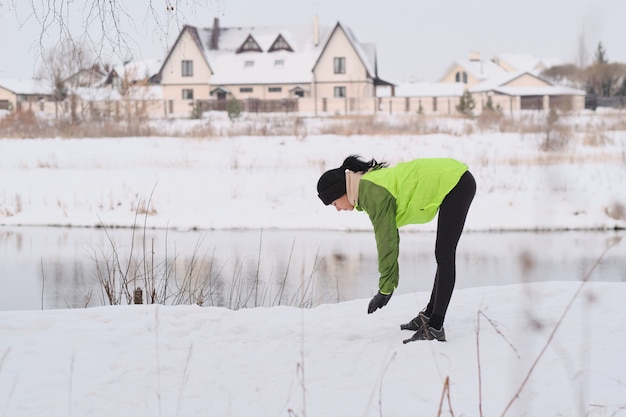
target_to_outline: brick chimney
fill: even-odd
[[[473,62],[477,62],[481,60],[481,57],[480,52],[476,51],[470,51],[469,56],[469,60]]]
[[[219,49],[219,34],[220,30],[219,25],[219,19],[215,16],[213,23],[213,25],[211,33],[211,37],[209,47],[210,50],[215,50]]]

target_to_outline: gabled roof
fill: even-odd
[[[148,80],[158,74],[161,68],[163,63],[162,59],[146,59],[144,60],[131,61],[121,65],[117,65],[112,69],[118,77],[132,81],[139,81]]]
[[[229,84],[299,83],[309,83],[311,79],[311,69],[320,51],[320,44],[315,45],[314,27],[312,23],[308,24],[286,26],[224,27],[217,28],[217,37],[213,32],[214,28],[206,28],[186,27],[195,33],[195,39],[204,58],[209,65],[214,75],[211,81],[212,85]],[[249,37],[253,38],[263,52],[236,53]],[[288,44],[291,49],[280,49],[267,52],[277,40],[279,36]],[[330,27],[319,25],[319,39],[323,40],[327,38],[330,32]],[[217,49],[210,49],[212,39],[217,40]]]
[[[553,57],[548,57],[540,58],[530,54],[516,53],[505,53],[494,56],[495,57],[491,60],[496,63],[502,62],[513,68],[513,71],[540,71],[545,68],[549,68],[556,65],[560,65],[563,63],[560,59]]]
[[[279,50],[286,50],[292,52],[293,52],[293,50],[289,44],[284,38],[281,34],[279,34],[274,42],[270,47],[268,51],[269,52],[271,52]]]
[[[477,93],[493,91],[502,94],[513,96],[532,96],[555,95],[585,95],[585,91],[566,87],[552,85],[550,82],[529,71],[519,71],[512,73],[508,73],[485,81],[469,89],[470,93]],[[512,86],[506,85],[525,75],[528,75],[546,83],[548,85],[540,86]]]
[[[208,43],[206,49],[201,39],[197,28],[189,25],[185,25],[179,34],[173,45],[170,49],[158,72],[159,76],[162,72],[176,46],[180,41],[185,33],[189,33],[199,50],[203,52],[203,57],[212,74],[213,72],[210,63],[206,59],[206,55],[205,53],[208,48]]]
[[[63,81],[66,85],[69,84],[76,87],[97,86],[101,85],[105,82],[107,78],[107,74],[106,74],[100,70],[99,66],[94,66],[90,68],[83,68],[79,70],[75,73],[67,77]]]
[[[333,36],[335,32],[339,30],[343,31],[347,38],[350,44],[354,49],[361,62],[364,66],[367,72],[367,75],[371,78],[377,78],[375,62],[376,62],[375,55],[375,48],[372,48],[371,43],[369,46],[365,46],[359,43],[350,29],[345,27],[339,22],[337,22],[331,33],[327,38],[312,68],[313,69],[316,67],[323,53],[327,47],[330,40]]]
[[[586,91],[563,86],[531,86],[527,87],[521,86],[514,86],[512,87],[499,87],[492,90],[495,92],[511,96],[534,96],[557,95],[586,95]]]
[[[316,26],[312,21],[310,24],[296,24],[284,26],[217,27],[200,28],[186,25],[163,63],[162,70],[185,31],[189,32],[202,54],[213,75],[210,83],[214,85],[287,83],[292,84],[307,84],[311,82],[311,73],[327,45],[331,35],[336,30],[343,30],[369,75],[376,82],[385,83],[377,77],[375,46],[371,44],[360,44],[350,30],[338,22],[335,26],[317,25],[317,35],[315,34]],[[253,39],[262,52],[247,52],[237,53],[248,39]],[[284,41],[289,47],[270,50],[280,40]]]
[[[377,68],[377,64],[376,49],[374,43],[360,43],[350,28],[344,26],[339,22],[337,22],[331,33],[327,38],[321,51],[312,69],[315,69],[322,55],[334,33],[338,30],[342,30],[345,34],[350,44],[354,49],[365,68],[368,76],[374,80],[374,85],[387,85],[391,86],[395,84],[383,80],[378,77]]]
[[[509,83],[525,75],[529,75],[535,78],[540,79],[546,83],[551,84],[547,81],[542,79],[535,74],[528,71],[519,71],[511,73],[506,72],[488,79],[476,85],[468,90],[472,93],[490,91],[495,88],[504,86]]]
[[[51,94],[51,90],[49,86],[41,80],[31,79],[21,79],[8,78],[4,79],[0,79],[0,87],[5,89],[17,95],[47,95]]]
[[[228,89],[222,86],[218,86],[220,87],[213,88],[210,92],[210,95],[215,95],[213,94],[220,93],[231,94],[231,91]]]
[[[454,68],[458,66],[480,81],[486,80],[503,74],[508,74],[505,70],[493,62],[491,61],[471,60],[467,59],[465,60],[457,60],[450,66],[446,72],[446,76]]]
[[[237,49],[237,53],[247,52],[250,51],[259,52],[263,52],[263,50],[259,45],[251,34],[244,40],[244,41],[241,46]]]

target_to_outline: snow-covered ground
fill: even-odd
[[[626,415],[625,313],[626,283],[568,281],[457,289],[445,325],[448,342],[401,342],[411,334],[399,331],[399,324],[410,320],[428,301],[426,291],[394,296],[386,308],[367,316],[367,298],[307,309],[280,307],[235,310],[194,306],[124,306],[66,310],[0,312],[0,416],[428,416],[447,415],[486,416],[610,416]],[[385,136],[228,137],[197,139],[180,138],[60,139],[0,140],[0,225],[132,226],[135,221],[143,226],[145,212],[148,227],[178,228],[260,228],[370,230],[365,213],[337,213],[317,200],[315,185],[320,174],[353,152],[393,163],[419,157],[447,156],[466,161],[478,181],[478,191],[466,225],[469,230],[626,228],[626,131],[603,131],[600,145],[576,130],[567,147],[559,151],[541,152],[542,134],[491,133],[463,135]],[[624,242],[616,241],[609,251],[624,251]],[[408,230],[434,230],[435,222]],[[606,248],[588,248],[600,256]]]
[[[0,175],[5,179],[0,196],[0,225],[49,225],[94,226],[98,225],[131,226],[147,212],[147,227],[182,229],[257,228],[371,230],[369,219],[363,213],[336,213],[318,200],[316,189],[317,179],[324,170],[339,166],[345,157],[354,153],[394,163],[415,158],[446,156],[465,161],[477,180],[478,191],[467,221],[467,230],[555,229],[578,229],[626,227],[626,131],[606,131],[603,145],[587,144],[585,133],[576,134],[562,151],[541,152],[545,134],[492,133],[465,135],[385,136],[348,136],[320,135],[297,138],[289,136],[228,137],[195,139],[185,138],[55,139],[0,140]],[[421,226],[409,226],[408,230],[434,230],[436,222]]]

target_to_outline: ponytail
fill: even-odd
[[[347,169],[354,172],[363,173],[373,170],[383,168],[388,166],[388,162],[379,162],[374,159],[367,161],[363,160],[359,155],[354,155],[354,154],[347,157],[344,161],[341,167],[343,170]]]

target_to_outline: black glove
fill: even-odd
[[[383,294],[379,291],[372,299],[369,304],[368,309],[368,314],[372,313],[378,309],[383,307],[387,304],[393,293],[387,294],[388,295]]]

